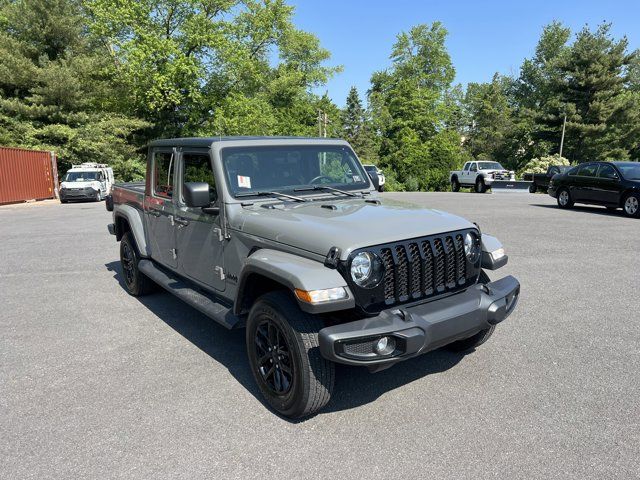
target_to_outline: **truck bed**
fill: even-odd
[[[113,204],[127,204],[133,206],[142,210],[146,187],[145,182],[127,182],[125,183],[118,183],[113,186],[112,190]]]

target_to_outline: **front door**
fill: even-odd
[[[151,173],[151,193],[146,199],[145,204],[151,247],[151,256],[155,261],[175,269],[177,265],[177,258],[175,228],[174,181],[175,159],[175,151],[170,150],[156,150],[152,152]]]
[[[225,278],[223,260],[223,249],[224,241],[220,215],[204,214],[201,208],[192,208],[185,205],[184,200],[184,184],[188,182],[207,182],[210,187],[211,206],[221,205],[217,195],[216,182],[212,168],[211,158],[207,149],[200,150],[194,149],[181,152],[179,173],[180,195],[176,212],[176,226],[179,267],[181,274],[203,285],[221,291],[225,289]]]
[[[603,204],[618,205],[621,193],[622,193],[623,189],[620,184],[620,178],[618,173],[614,167],[610,164],[602,163],[600,166],[598,171],[596,184],[592,192],[592,197],[593,201]]]

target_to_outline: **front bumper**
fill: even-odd
[[[557,187],[554,185],[549,184],[548,188],[547,189],[547,193],[554,198],[558,197],[557,196]]]
[[[97,190],[90,188],[88,189],[62,189],[59,191],[60,199],[63,200],[73,200],[77,199],[79,200],[94,199],[96,196]]]
[[[351,365],[367,366],[374,370],[385,368],[399,362],[441,347],[455,341],[467,338],[504,320],[513,312],[518,300],[521,285],[514,277],[508,276],[497,281],[486,284],[478,284],[461,293],[431,302],[411,307],[387,310],[374,317],[323,328],[319,333],[319,345],[321,354],[330,361]],[[389,337],[395,345],[393,351],[377,354],[374,347],[378,340],[383,337]]]

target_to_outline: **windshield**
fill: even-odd
[[[252,192],[267,191],[293,191],[299,187],[322,185],[347,190],[369,189],[368,176],[351,150],[347,147],[339,145],[291,145],[285,146],[228,147],[222,150],[222,162],[224,167],[226,180],[232,195],[240,193],[244,196]]]
[[[628,179],[640,180],[640,163],[626,162],[622,162],[615,164],[621,172],[624,177]]]
[[[100,179],[99,176],[100,172],[94,171],[87,172],[87,171],[75,171],[71,172],[67,172],[64,178],[64,182],[81,182],[96,181]]]
[[[504,166],[503,168],[502,165],[497,162],[478,162],[478,167],[482,170],[493,170],[495,169],[500,170],[504,170]]]

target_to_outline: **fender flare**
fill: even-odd
[[[355,308],[355,299],[348,286],[346,281],[337,270],[326,267],[323,263],[289,253],[270,249],[259,249],[246,259],[239,275],[239,281],[234,304],[234,314],[239,315],[242,311],[245,294],[252,294],[246,289],[252,287],[248,281],[252,274],[258,274],[270,279],[284,286],[293,292],[296,289],[308,291],[340,287],[344,287],[348,295],[346,299],[332,301],[317,305],[311,305],[296,298],[301,309],[310,313],[320,313]]]
[[[149,258],[150,254],[146,240],[143,222],[142,213],[140,210],[129,205],[114,205],[114,222],[116,226],[116,237],[119,241],[124,232],[119,231],[117,218],[121,218],[126,220],[132,233],[141,256]]]

